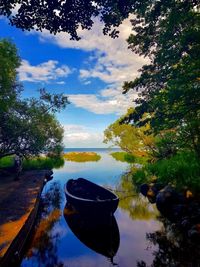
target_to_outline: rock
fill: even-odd
[[[193,226],[192,227],[188,232],[188,236],[191,240],[192,242],[199,243],[200,241],[200,224],[197,224]]]
[[[147,184],[142,184],[140,187],[140,191],[142,194],[142,195],[146,197],[147,195],[147,193],[149,189],[149,185]]]
[[[179,193],[177,193],[173,187],[169,185],[164,188],[165,189],[160,190],[156,197],[156,205],[159,211],[164,215],[169,216],[170,214],[170,217],[175,215],[176,214],[172,214],[177,208],[178,210],[178,204],[184,204],[184,200]]]

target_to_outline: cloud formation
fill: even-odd
[[[70,102],[74,104],[77,107],[82,108],[94,113],[99,114],[109,114],[114,113],[120,115],[126,113],[127,109],[132,106],[133,106],[133,100],[137,97],[137,93],[133,94],[131,91],[131,94],[122,95],[120,86],[119,88],[113,87],[112,86],[107,88],[100,91],[99,94],[72,94],[68,95],[69,97]]]
[[[86,147],[105,147],[102,142],[103,142],[103,134],[102,132],[98,132],[97,133],[96,128],[87,127],[82,125],[72,124],[68,124],[63,126],[64,128],[64,143],[65,147],[77,147],[81,148],[81,147],[85,148]]]
[[[132,26],[130,22],[131,17],[125,21],[119,27],[120,34],[118,39],[112,39],[111,37],[103,35],[102,30],[103,26],[101,22],[97,19],[95,19],[94,24],[91,31],[78,29],[78,35],[82,38],[80,41],[76,41],[70,40],[70,36],[65,33],[59,33],[56,35],[52,35],[46,31],[39,33],[39,37],[42,42],[51,42],[57,45],[62,48],[69,48],[80,49],[86,51],[91,51],[93,52],[92,56],[88,59],[88,66],[86,63],[86,68],[80,70],[80,77],[84,82],[89,78],[98,78],[107,83],[111,83],[122,84],[122,82],[127,81],[133,80],[138,74],[138,69],[140,69],[142,65],[148,62],[148,60],[135,54],[128,49],[128,45],[126,40],[132,31]]]
[[[70,74],[73,72],[71,71],[67,65],[63,65],[59,66],[59,62],[54,60],[49,60],[38,65],[32,65],[26,60],[22,60],[21,66],[18,68],[18,72],[20,81],[39,82],[49,82],[55,80],[62,77],[66,77]],[[59,82],[63,84],[63,81]]]

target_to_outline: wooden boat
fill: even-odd
[[[89,248],[98,253],[106,257],[113,263],[113,259],[117,252],[119,247],[120,241],[120,237],[119,230],[116,219],[113,215],[110,216],[109,214],[102,216],[101,220],[91,214],[87,215],[82,213],[74,212],[72,207],[66,205],[64,212],[64,217],[69,227],[76,237],[84,244]]]
[[[118,205],[119,199],[113,192],[83,178],[79,178],[75,180],[71,179],[66,183],[65,190],[66,197],[68,202],[72,204],[77,210],[85,212],[91,212],[100,214],[101,213],[106,213],[113,214],[116,210]]]

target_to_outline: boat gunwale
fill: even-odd
[[[65,193],[71,197],[75,199],[87,202],[93,202],[97,203],[110,202],[119,200],[119,197],[110,190],[103,187],[90,181],[89,182],[93,184],[98,187],[99,187],[104,190],[107,191],[112,194],[115,198],[111,199],[102,199],[104,200],[100,199],[90,199],[78,197],[70,193],[67,188],[67,183],[71,180],[76,180],[74,179],[69,179],[65,185]],[[83,179],[85,180],[86,179],[82,178]],[[87,182],[89,181],[87,180],[86,180]]]

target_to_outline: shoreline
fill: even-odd
[[[44,186],[52,177],[52,170],[36,170],[34,171],[27,171],[21,174],[19,181],[13,181],[13,177],[4,177],[3,181],[0,185],[0,267],[8,267],[15,266],[20,263],[23,256],[24,248],[32,230],[36,220],[40,203],[40,197]]]

